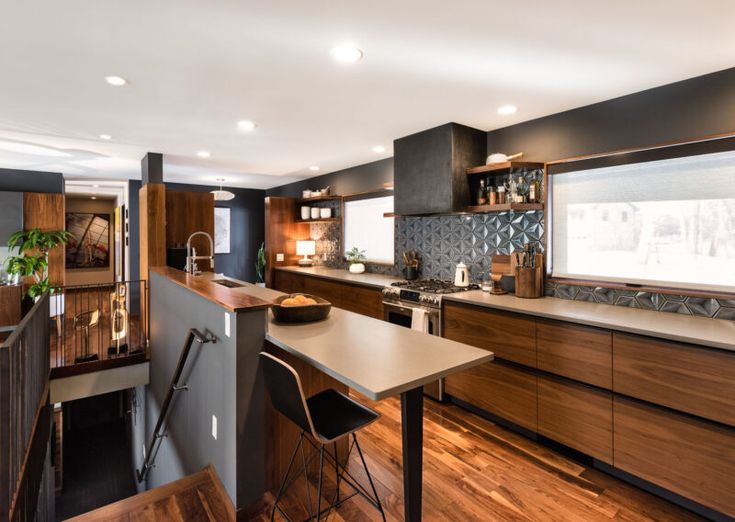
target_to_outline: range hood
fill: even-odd
[[[394,203],[395,213],[401,215],[420,215],[448,213],[462,211],[470,204],[469,186],[466,171],[468,167],[484,164],[487,150],[486,132],[455,123],[447,124],[394,140]]]

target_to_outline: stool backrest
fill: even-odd
[[[315,432],[304,394],[300,379],[295,369],[283,361],[265,352],[260,352],[259,356],[262,364],[266,383],[274,408],[300,427],[313,435]]]

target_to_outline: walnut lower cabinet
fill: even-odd
[[[735,434],[732,430],[716,424],[616,396],[614,400],[614,466],[728,515],[735,516]]]

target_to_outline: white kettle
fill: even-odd
[[[460,287],[468,287],[470,283],[469,278],[469,270],[467,266],[461,261],[456,267],[454,285]]]

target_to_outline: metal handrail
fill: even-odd
[[[205,344],[211,342],[216,343],[216,338],[212,335],[206,335],[193,328],[190,329],[185,343],[180,355],[179,360],[173,375],[165,398],[150,442],[148,446],[143,464],[140,470],[136,470],[137,479],[139,483],[144,481],[149,471],[155,464],[155,459],[160,447],[160,441],[167,435],[161,432],[162,428],[170,408],[175,393],[179,391],[188,389],[187,384],[181,385],[179,382],[190,352],[192,346],[195,341],[201,344]]]

